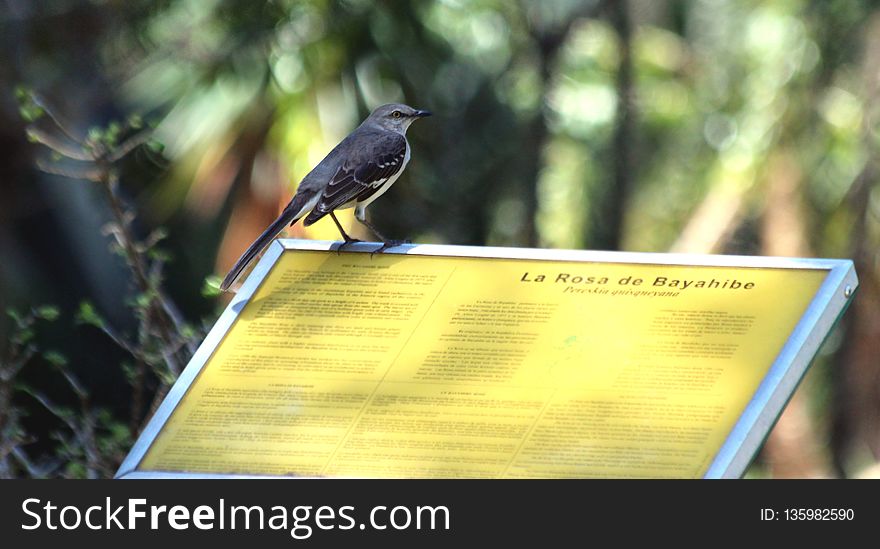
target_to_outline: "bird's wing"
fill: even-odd
[[[388,179],[398,173],[403,168],[407,145],[404,136],[391,132],[376,132],[375,136],[368,134],[362,135],[357,139],[365,144],[353,150],[337,170],[324,189],[318,203],[304,221],[304,225],[310,225],[330,212],[346,204],[369,196],[378,190]]]

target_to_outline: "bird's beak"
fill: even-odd
[[[414,112],[414,116],[418,118],[430,116],[433,114],[429,111],[425,110],[417,110]]]

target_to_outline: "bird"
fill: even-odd
[[[336,218],[334,211],[354,207],[356,219],[374,233],[384,244],[372,253],[379,253],[408,241],[386,239],[366,217],[366,208],[389,189],[403,172],[411,157],[411,149],[406,137],[406,131],[415,120],[432,115],[429,111],[414,108],[404,104],[392,103],[377,107],[363,122],[337,145],[301,181],[294,196],[281,213],[247,249],[233,266],[220,285],[221,291],[228,291],[246,268],[281,231],[304,217],[303,226],[308,226],[328,215],[333,219],[344,241],[337,251],[350,244],[360,241],[349,236]]]

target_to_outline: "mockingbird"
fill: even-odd
[[[336,146],[301,182],[295,195],[279,216],[250,246],[231,269],[220,286],[225,292],[257,255],[287,226],[305,216],[304,225],[309,226],[329,213],[345,241],[340,248],[358,240],[350,237],[344,230],[334,214],[335,210],[355,207],[355,218],[370,229],[383,243],[376,253],[401,244],[405,241],[385,239],[366,217],[366,207],[389,189],[402,173],[410,158],[410,147],[404,133],[415,119],[431,115],[428,111],[415,109],[403,104],[386,104],[375,109],[364,122]]]

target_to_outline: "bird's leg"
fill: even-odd
[[[386,250],[392,248],[406,244],[410,244],[412,242],[409,240],[402,240],[399,239],[395,240],[388,240],[384,241],[382,246],[373,251],[371,254],[382,253]]]
[[[386,240],[384,237],[373,224],[366,219],[365,208],[358,207],[355,211],[355,217],[358,221],[369,229],[380,240],[384,242]]]
[[[366,219],[365,208],[358,207],[355,211],[355,218],[361,223],[370,229],[383,243],[381,247],[370,253],[382,253],[387,249],[402,245],[411,243],[411,240],[388,240],[377,230],[375,226]]]
[[[360,240],[350,237],[344,230],[342,226],[336,217],[334,212],[332,211],[328,213],[336,225],[342,236],[345,242],[345,243],[360,242]]]
[[[358,239],[355,239],[351,237],[346,233],[338,220],[332,210],[329,214],[333,220],[337,227],[343,237],[344,241],[337,250],[337,254],[341,252],[343,248],[353,243],[362,242]]]

